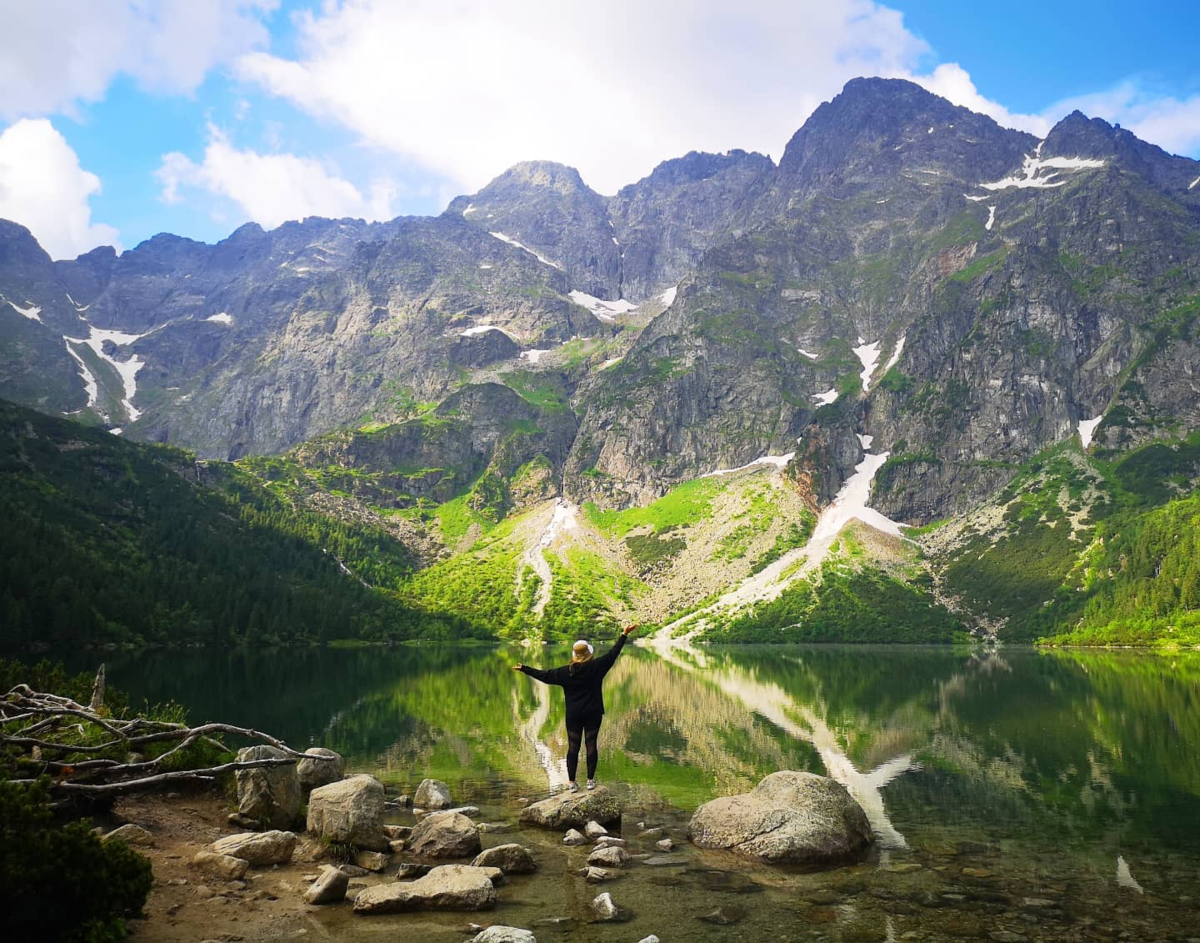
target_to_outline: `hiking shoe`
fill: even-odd
[[[596,781],[593,779],[588,779],[587,782],[586,787],[588,791],[593,791],[596,787]]]
[[[570,792],[579,792],[579,787],[577,782],[570,782],[567,787]]]

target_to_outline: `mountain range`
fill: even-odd
[[[54,263],[21,225],[0,221],[0,398],[117,433],[87,449],[121,449],[127,439],[190,450],[199,488],[230,478],[213,470],[230,462],[289,507],[394,539],[404,565],[388,583],[408,608],[489,634],[555,638],[630,617],[715,639],[949,639],[963,629],[1004,638],[1189,639],[1200,576],[1181,548],[1196,532],[1188,511],[1200,470],[1200,162],[1172,155],[1098,119],[1071,113],[1039,141],[900,80],[854,79],[795,133],[779,161],[744,151],[673,158],[611,197],[594,193],[574,169],[545,161],[518,164],[438,216],[371,222],[309,218],[267,232],[250,223],[213,247],[164,233],[118,256],[110,247]]]

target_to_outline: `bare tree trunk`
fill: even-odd
[[[101,709],[103,705],[105,692],[105,665],[103,662],[99,668],[94,681],[93,690],[89,708],[92,711],[97,711]]]

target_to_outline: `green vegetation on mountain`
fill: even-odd
[[[0,509],[8,525],[0,555],[0,603],[6,644],[94,645],[104,643],[266,643],[328,640],[333,638],[402,639],[448,630],[443,624],[402,603],[394,593],[412,567],[406,548],[382,531],[302,510],[272,493],[235,466],[205,466],[178,449],[127,442],[108,433],[0,403]],[[470,632],[467,624],[455,623],[454,632]]]

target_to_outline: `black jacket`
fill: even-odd
[[[531,677],[544,683],[563,687],[566,704],[566,715],[568,724],[575,720],[603,714],[605,709],[602,694],[602,681],[611,668],[626,642],[626,637],[623,633],[610,651],[589,661],[546,670],[524,666],[520,669]]]

